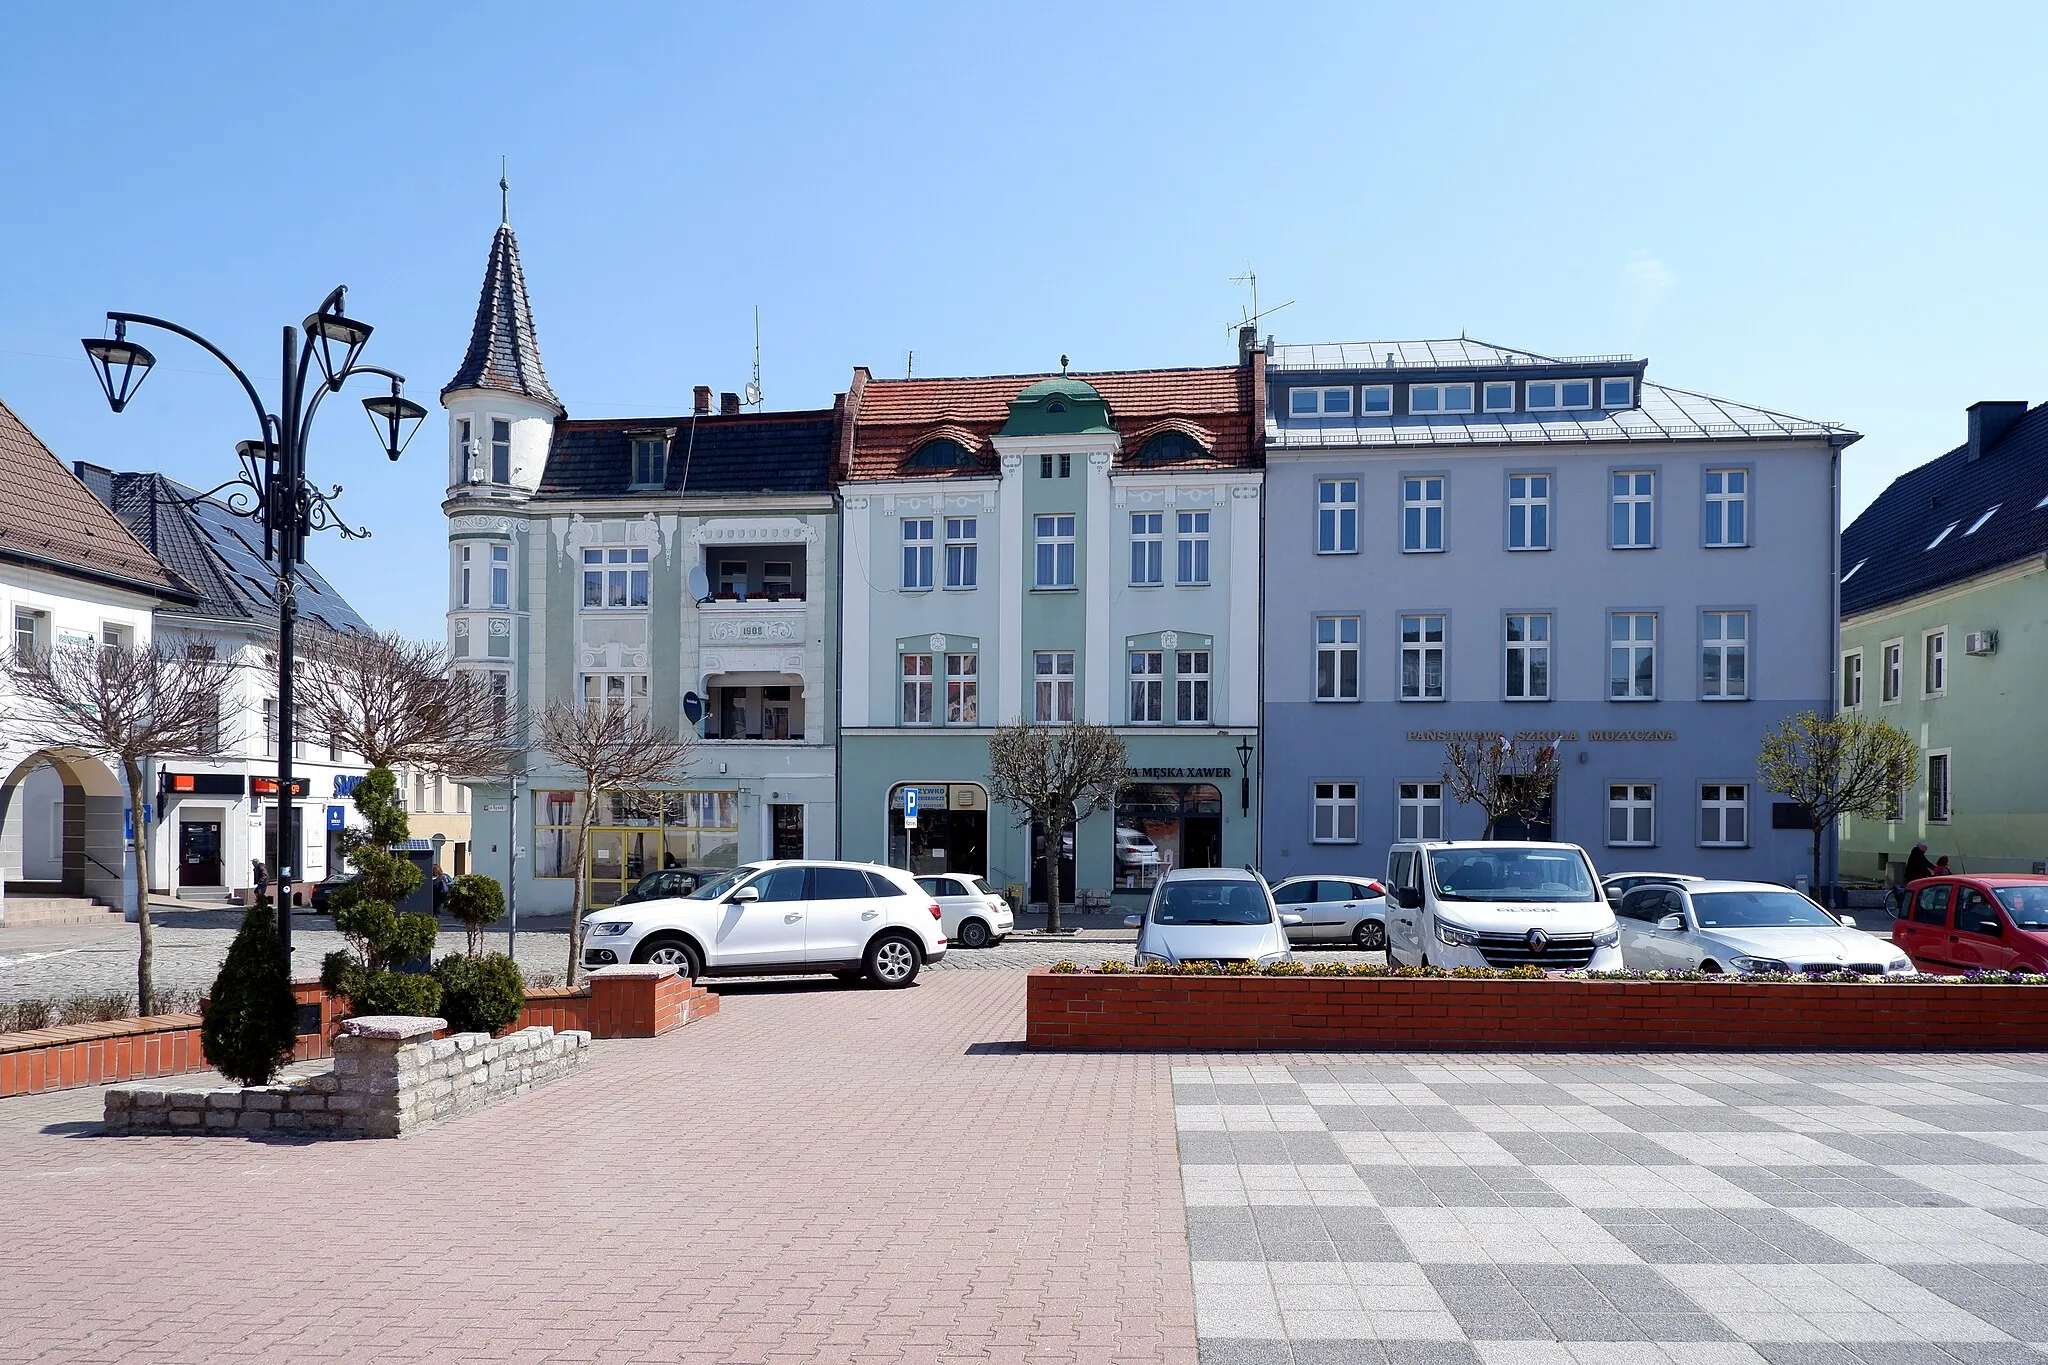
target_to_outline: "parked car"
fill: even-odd
[[[977,949],[992,946],[1013,931],[1012,907],[981,878],[964,874],[934,874],[916,877],[917,884],[939,904],[941,911],[941,927],[948,941],[961,947]]]
[[[1611,873],[1602,879],[1602,887],[1610,903],[1618,902],[1623,895],[1640,886],[1652,884],[1667,885],[1701,881],[1706,879],[1690,874],[1647,872]]]
[[[1320,943],[1349,942],[1361,950],[1380,950],[1386,948],[1386,905],[1381,885],[1363,877],[1303,876],[1288,878],[1272,886],[1272,897],[1282,913],[1298,914],[1301,923],[1288,928],[1288,939],[1294,943]]]
[[[1141,831],[1131,827],[1119,826],[1114,830],[1114,853],[1118,871],[1136,871],[1158,867],[1161,860],[1159,850],[1150,838]]]
[[[1881,937],[1855,929],[1853,919],[1833,915],[1801,893],[1769,883],[1692,878],[1682,883],[1642,885],[1624,894],[1617,912],[1625,968],[1650,971],[1697,971],[1733,974],[1852,970],[1869,976],[1912,974],[1908,957]]]
[[[948,948],[938,903],[901,869],[841,862],[773,860],[743,865],[679,898],[673,897],[601,909],[584,917],[583,965],[591,968],[626,963],[670,965],[685,977],[832,973],[849,980],[863,976],[881,987],[904,987],[914,982],[922,966],[941,959]]]
[[[1891,941],[1924,970],[1943,973],[1976,970],[2048,971],[2048,877],[2016,874],[1985,874],[1921,879],[1908,885],[1907,913],[1891,924]]]
[[[330,902],[330,895],[341,887],[357,880],[360,874],[352,872],[333,874],[316,884],[311,895],[310,904],[315,913],[331,914],[333,908]]]
[[[1550,970],[1619,969],[1618,931],[1613,910],[1606,902],[1590,857],[1578,845],[1539,842],[1433,841],[1393,845],[1388,860],[1388,955],[1393,964],[1508,968],[1530,964]]]
[[[1299,916],[1280,913],[1264,880],[1254,872],[1231,869],[1178,869],[1163,876],[1154,888],[1145,914],[1126,917],[1125,924],[1139,930],[1134,963],[1206,961],[1215,963],[1248,962],[1267,965],[1292,959],[1285,930],[1299,922]]]
[[[687,896],[716,873],[694,869],[670,868],[648,873],[641,877],[616,904],[630,904],[648,900]]]

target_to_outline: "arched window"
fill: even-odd
[[[1055,400],[1047,404],[1045,411],[1049,414],[1064,414],[1067,410],[1064,404]]]
[[[1145,442],[1138,455],[1138,462],[1142,464],[1162,464],[1207,457],[1208,451],[1197,441],[1181,431],[1168,430],[1158,433]]]
[[[925,443],[916,450],[908,462],[908,467],[922,469],[946,469],[971,467],[975,462],[967,448],[957,441],[947,438],[936,438]]]

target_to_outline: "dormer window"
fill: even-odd
[[[1529,381],[1526,387],[1526,408],[1530,411],[1552,411],[1590,409],[1592,405],[1593,382],[1587,379]]]
[[[2002,504],[1996,504],[1980,515],[1964,532],[1965,536],[1974,535],[1999,509]]]
[[[1414,414],[1468,414],[1473,412],[1474,386],[1470,383],[1451,383],[1447,384],[1412,384],[1409,389],[1409,413]]]
[[[1945,541],[1961,522],[1950,522],[1925,548],[1930,551],[1936,548]]]
[[[1391,385],[1367,385],[1362,388],[1360,398],[1360,412],[1366,415],[1390,415],[1393,410],[1393,389]]]
[[[1144,443],[1137,454],[1137,463],[1147,465],[1173,463],[1205,457],[1208,453],[1197,440],[1182,432],[1169,430],[1154,435]]]
[[[1483,386],[1484,411],[1491,413],[1513,412],[1515,408],[1515,385],[1511,382],[1490,382]]]
[[[668,441],[664,435],[634,436],[631,441],[631,463],[630,486],[638,489],[661,488],[665,482]]]
[[[1327,388],[1294,388],[1289,391],[1289,411],[1291,416],[1349,416],[1352,412],[1352,390],[1348,386]]]
[[[918,447],[906,464],[909,469],[950,469],[971,467],[974,463],[973,457],[964,445],[957,441],[947,438],[935,438]]]
[[[1634,398],[1634,380],[1627,377],[1611,377],[1600,380],[1601,396],[1601,407],[1605,409],[1622,409],[1632,407]]]
[[[1049,414],[1062,414],[1066,413],[1067,409],[1063,403],[1056,401],[1047,403],[1045,411]]]

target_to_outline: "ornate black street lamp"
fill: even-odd
[[[1250,735],[1242,736],[1236,750],[1241,766],[1241,815],[1249,816],[1251,786],[1249,776],[1249,766],[1253,753],[1253,746]]]
[[[282,328],[281,396],[275,413],[268,409],[248,376],[218,347],[195,332],[167,320],[133,313],[109,312],[114,337],[82,340],[113,412],[122,413],[156,360],[149,350],[127,339],[128,324],[155,327],[188,339],[220,361],[242,385],[259,419],[261,438],[237,443],[241,474],[190,501],[208,500],[224,492],[228,510],[263,525],[266,558],[275,565],[278,608],[278,827],[276,869],[279,936],[289,964],[291,949],[291,889],[296,873],[294,749],[294,636],[296,616],[296,576],[309,532],[335,528],[346,538],[366,538],[368,530],[348,525],[333,509],[342,487],[321,491],[305,478],[305,454],[311,426],[324,398],[360,374],[388,379],[391,392],[362,400],[389,459],[396,461],[428,411],[402,395],[403,375],[356,362],[373,328],[344,314],[345,286],[335,288],[299,328]]]

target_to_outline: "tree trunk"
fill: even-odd
[[[137,1007],[139,1016],[148,1016],[156,1013],[153,979],[153,927],[151,922],[147,882],[148,830],[146,826],[140,767],[133,760],[123,758],[123,773],[128,789],[130,822],[135,832],[134,847],[136,882],[134,897],[139,939],[137,967]]]
[[[1047,931],[1052,934],[1061,931],[1061,896],[1062,846],[1065,830],[1046,825],[1044,858],[1048,895]]]
[[[1821,884],[1820,880],[1822,829],[1821,822],[1815,818],[1813,825],[1811,851],[1811,877],[1809,892],[1817,901],[1820,896]]]
[[[578,982],[581,965],[581,917],[586,870],[588,865],[588,839],[594,816],[596,790],[587,786],[573,874],[572,909],[568,932],[568,963],[564,981],[573,988]]]

